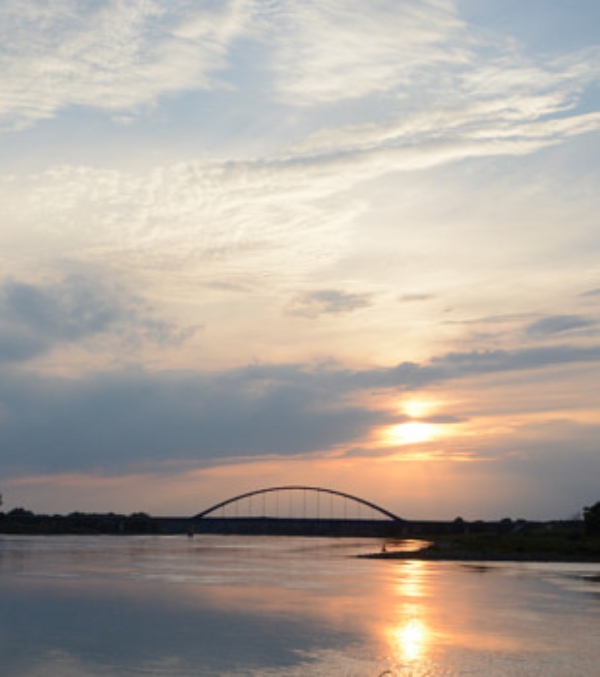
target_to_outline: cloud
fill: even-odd
[[[5,127],[25,127],[41,119],[53,117],[58,111],[74,106],[90,106],[110,112],[130,111],[153,104],[161,97],[187,90],[217,87],[215,75],[226,66],[230,46],[246,29],[253,11],[253,2],[244,0],[227,0],[221,3],[192,3],[182,0],[167,2],[160,0],[121,2],[116,0],[82,3],[71,0],[59,0],[49,3],[36,0],[9,0],[0,7],[0,92],[0,119]]]
[[[450,353],[440,358],[434,358],[431,362],[432,366],[444,369],[445,373],[451,378],[463,376],[510,371],[517,371],[577,363],[596,362],[600,360],[600,346],[581,347],[566,345],[548,347],[538,347],[516,350],[475,351],[466,353]]]
[[[527,334],[531,336],[538,336],[552,335],[575,331],[575,330],[588,329],[597,325],[597,322],[591,318],[579,315],[557,315],[542,318],[532,323],[526,327]]]
[[[338,377],[344,380],[348,386],[358,389],[395,388],[409,390],[424,387],[431,384],[489,374],[523,371],[581,363],[593,363],[600,362],[600,346],[581,347],[568,345],[547,347],[538,347],[515,350],[493,350],[462,352],[452,352],[433,358],[427,363],[404,362],[392,367],[351,372],[339,372]]]
[[[56,283],[34,284],[7,279],[0,286],[0,362],[19,362],[44,354],[57,345],[83,343],[103,335],[113,335],[123,342],[147,340],[160,345],[179,344],[193,332],[193,328],[179,329],[170,323],[155,317],[152,309],[139,298],[133,296],[117,283],[82,275],[72,275]]]
[[[313,291],[307,292],[295,298],[288,307],[288,313],[294,315],[310,318],[315,318],[322,315],[329,314],[337,315],[351,312],[371,306],[371,294],[356,294],[333,289],[322,289]]]

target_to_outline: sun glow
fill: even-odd
[[[435,406],[434,402],[423,400],[418,400],[406,400],[401,403],[401,410],[407,415],[412,418],[417,418],[425,416],[429,414]]]

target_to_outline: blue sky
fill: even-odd
[[[19,0],[0,2],[0,194],[3,206],[0,246],[0,468],[6,505],[50,511],[105,509],[190,514],[235,492],[298,481],[356,493],[410,517],[567,517],[599,498],[600,234],[598,192],[600,46],[596,34],[600,10],[595,2],[401,1],[256,2]]]

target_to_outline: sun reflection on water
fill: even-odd
[[[396,651],[404,661],[415,661],[423,656],[427,644],[428,636],[428,631],[426,626],[420,618],[412,618],[406,623],[395,628],[392,633],[396,646]]]
[[[413,663],[424,658],[431,639],[431,632],[427,623],[426,582],[426,571],[425,564],[420,561],[404,562],[395,584],[395,590],[397,603],[396,612],[396,620],[386,628],[387,639],[391,650],[396,659],[404,663]]]

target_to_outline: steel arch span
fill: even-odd
[[[191,519],[196,520],[206,517],[224,507],[251,497],[276,492],[302,491],[326,494],[343,498],[365,506],[379,513],[388,519],[397,522],[404,522],[404,520],[388,510],[374,503],[348,493],[321,487],[298,485],[287,485],[265,488],[241,494],[220,502],[197,514]]]

